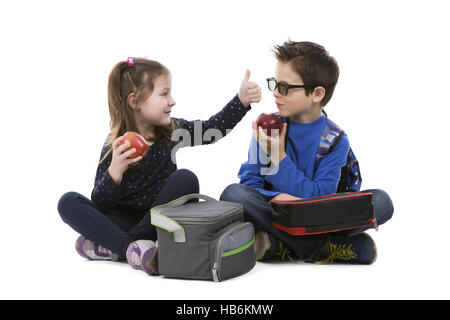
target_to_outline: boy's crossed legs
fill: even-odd
[[[254,188],[240,184],[231,184],[225,189],[220,197],[221,200],[243,203],[245,219],[253,223],[257,234],[257,255],[260,260],[273,258],[277,253],[283,257],[287,255],[288,248],[300,259],[310,262],[324,262],[343,261],[362,263],[373,263],[376,258],[376,249],[373,241],[367,234],[361,233],[371,227],[352,230],[348,232],[340,232],[329,234],[298,236],[293,236],[280,230],[273,228],[271,214],[272,208],[269,202]],[[393,211],[392,201],[384,190],[373,189],[364,191],[373,193],[374,207],[374,215],[379,225],[384,223],[392,217]]]

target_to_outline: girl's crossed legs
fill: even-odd
[[[116,210],[112,210],[106,213],[99,211],[91,200],[80,194],[75,192],[68,192],[61,197],[58,204],[58,210],[62,219],[66,223],[85,238],[90,240],[116,254],[121,258],[125,258],[128,247],[134,240],[157,240],[156,228],[151,223],[149,210],[143,218],[120,212]],[[167,182],[158,195],[151,207],[153,207],[164,204],[187,194],[195,193],[199,193],[199,183],[195,174],[186,169],[180,169],[171,174]]]

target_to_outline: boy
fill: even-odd
[[[322,157],[317,167],[313,166],[325,123],[324,106],[330,101],[339,76],[339,69],[336,60],[320,45],[309,42],[296,42],[288,41],[280,46],[275,46],[274,53],[277,60],[275,77],[267,79],[269,88],[273,93],[280,116],[291,119],[288,135],[285,122],[278,136],[268,136],[254,122],[252,126],[253,136],[249,152],[249,160],[242,165],[239,172],[240,184],[232,184],[223,191],[220,200],[243,203],[245,218],[253,223],[256,231],[256,251],[257,261],[287,256],[292,260],[291,253],[308,262],[321,263],[340,262],[370,264],[376,260],[377,252],[374,242],[368,234],[361,232],[368,228],[320,235],[293,236],[272,227],[270,200],[292,200],[319,196],[336,193],[341,174],[341,169],[346,163],[350,148],[348,137],[344,134],[332,151]],[[373,193],[374,215],[379,225],[391,219],[393,212],[392,201],[383,190],[365,190]],[[270,170],[262,170],[263,165],[258,161],[258,154],[271,162]]]

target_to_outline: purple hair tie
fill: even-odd
[[[128,57],[128,59],[126,61],[127,66],[131,67],[134,66],[134,62],[132,57]]]

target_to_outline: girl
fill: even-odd
[[[171,140],[172,132],[176,129],[183,129],[194,140],[194,128],[202,128],[202,133],[209,129],[220,130],[221,135],[215,140],[226,134],[226,130],[234,127],[250,109],[250,103],[260,101],[261,97],[260,87],[255,82],[249,82],[250,73],[248,70],[237,95],[219,112],[206,121],[195,122],[169,117],[175,103],[171,95],[171,75],[168,69],[158,62],[141,58],[130,58],[115,65],[109,76],[108,93],[111,132],[108,136],[101,153],[94,186],[90,200],[82,195],[74,192],[65,193],[58,202],[58,210],[63,221],[82,235],[76,240],[76,250],[82,257],[93,260],[99,259],[115,261],[125,259],[133,268],[140,269],[151,275],[157,274],[157,259],[156,230],[150,221],[150,208],[169,202],[186,194],[199,193],[199,183],[195,174],[185,169],[178,170],[171,158],[172,151],[176,151],[177,142]],[[135,131],[144,137],[150,146],[148,153],[143,157],[128,158],[137,150],[124,151],[130,145],[120,144],[126,131]],[[187,144],[183,135],[183,147]],[[210,139],[201,144],[211,143]]]

